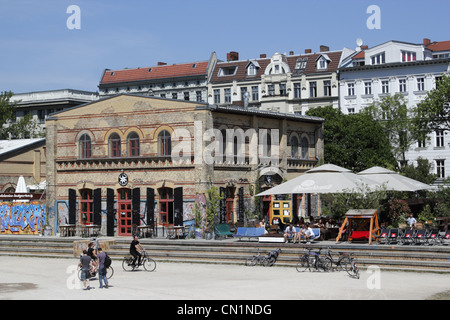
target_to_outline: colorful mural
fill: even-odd
[[[47,216],[45,203],[35,202],[24,202],[20,203],[8,202],[0,202],[0,234],[31,234],[35,235],[43,233],[43,229],[46,223],[46,216]]]

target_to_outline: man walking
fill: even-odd
[[[83,281],[84,290],[91,290],[89,276],[90,278],[90,267],[91,257],[87,255],[87,250],[83,250],[83,254],[80,258],[80,261],[78,266],[81,267],[81,281]]]
[[[109,288],[108,281],[106,274],[106,268],[105,263],[106,255],[107,254],[102,251],[102,248],[98,248],[98,252],[97,256],[99,265],[98,273],[99,277],[99,282],[100,288]],[[103,282],[106,285],[104,286],[103,287]]]

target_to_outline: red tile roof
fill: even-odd
[[[364,59],[365,57],[365,52],[366,51],[362,50],[354,56],[353,55],[352,59]]]
[[[159,79],[172,78],[190,76],[196,76],[205,75],[206,77],[207,71],[208,61],[201,62],[196,62],[181,64],[167,65],[133,69],[111,70],[106,70],[101,80],[100,84],[107,84],[128,82],[148,80]]]
[[[436,51],[450,51],[450,41],[443,41],[439,42],[433,42],[426,47],[428,49],[435,52]]]

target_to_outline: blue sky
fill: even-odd
[[[314,1],[292,0],[163,0],[0,0],[0,91],[10,90],[17,93],[33,91],[62,89],[66,88],[96,91],[104,68],[114,69],[153,66],[160,60],[169,64],[207,60],[214,50],[220,59],[225,60],[227,51],[238,51],[241,59],[257,58],[262,52],[270,56],[275,52],[288,52],[303,53],[306,48],[316,53],[321,45],[327,45],[332,50],[340,50],[345,47],[355,49],[357,37],[370,47],[391,40],[419,43],[426,37],[434,41],[450,40],[449,0],[318,0]],[[381,15],[381,29],[368,29],[366,22],[372,16],[366,12],[369,5],[378,5]],[[70,5],[77,5],[81,11],[80,15],[81,29],[69,29],[66,22],[73,15],[66,10]]]

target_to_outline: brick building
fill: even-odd
[[[180,225],[185,221],[193,218],[192,209],[196,199],[214,185],[218,187],[224,198],[217,218],[219,222],[236,223],[245,220],[245,211],[254,209],[253,195],[259,190],[274,186],[315,166],[323,156],[323,119],[298,115],[252,110],[236,107],[223,107],[194,102],[122,94],[54,114],[47,119],[47,169],[47,206],[49,212],[54,212],[55,225],[66,224],[102,224],[102,234],[124,236],[131,235],[134,225],[147,224],[161,226]]]

